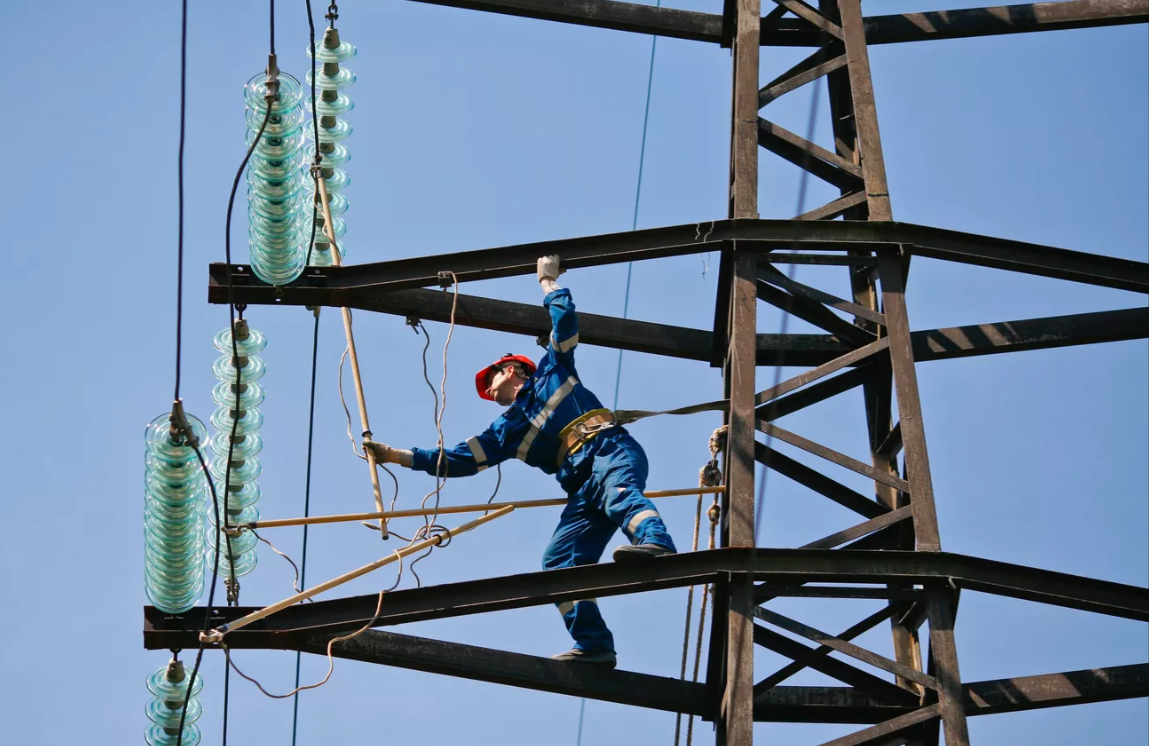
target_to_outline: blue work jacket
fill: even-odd
[[[543,301],[552,318],[552,329],[547,350],[534,373],[525,383],[511,406],[483,432],[445,451],[445,477],[470,476],[511,458],[516,458],[549,474],[554,474],[567,493],[577,490],[586,479],[597,443],[606,435],[624,431],[619,427],[603,433],[558,463],[559,433],[578,417],[603,406],[597,397],[580,382],[575,366],[574,352],[578,342],[578,319],[569,290],[560,288],[547,294]],[[413,448],[412,468],[435,476],[440,450]]]

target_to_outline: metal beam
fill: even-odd
[[[867,44],[885,44],[1144,23],[1149,19],[1149,3],[1144,0],[1064,0],[1059,2],[1014,5],[877,16],[863,19]],[[723,43],[723,17],[718,15],[607,0],[411,0],[427,4],[484,11],[507,15],[719,44]],[[798,18],[762,19],[760,44],[774,46],[821,46],[821,32]]]
[[[845,252],[894,244],[923,256],[1145,293],[1149,293],[1149,267],[1147,263],[898,222],[777,220],[742,218],[543,242],[340,267],[308,268],[300,278],[285,286],[271,286],[257,279],[246,265],[233,265],[234,301],[249,304],[350,306],[351,290],[358,293],[437,286],[440,271],[453,271],[461,282],[534,274],[538,256],[559,254],[567,268],[573,269],[718,250],[734,239],[746,250],[810,248]],[[228,303],[226,265],[213,263],[209,268],[209,302]]]
[[[579,311],[579,343],[701,361],[710,360],[712,334],[708,331],[587,313]],[[455,318],[456,325],[534,336],[549,334],[551,327],[550,315],[540,304],[527,304],[459,294]],[[351,308],[402,316],[414,316],[426,321],[449,322],[451,315],[452,293],[422,289],[357,294],[351,296]]]
[[[1145,0],[1064,0],[1057,2],[998,6],[876,16],[864,18],[865,39],[868,45],[926,41],[1146,23],[1149,19],[1149,3]],[[770,25],[763,24],[761,39],[762,45],[777,46],[816,47],[821,45],[820,33],[799,19],[783,18]]]
[[[880,44],[947,39],[1144,23],[1149,22],[1149,0],[1063,0],[1056,2],[987,7],[868,17],[864,21],[867,44]]]
[[[610,563],[416,588],[390,592],[379,617],[379,626],[542,605],[590,597],[604,597],[712,582],[719,572],[751,573],[755,579],[791,586],[807,583],[876,583],[899,582],[929,585],[953,583],[961,588],[1149,622],[1149,589],[957,554],[890,551],[727,548],[663,557],[654,562],[631,565]],[[374,618],[378,595],[372,594],[294,606],[228,635],[230,647],[283,647],[283,638],[293,632],[327,633],[355,630]],[[145,607],[145,645],[148,649],[197,647],[199,630],[204,628],[205,609],[200,606],[181,615],[168,615],[152,607]],[[211,627],[243,616],[257,609],[241,607],[212,608]]]
[[[717,43],[722,42],[722,15],[717,15],[608,0],[413,0],[426,4],[445,6],[622,31]]]
[[[331,650],[335,657],[469,679],[666,711],[697,715],[707,715],[703,684],[659,676],[561,662],[545,658],[374,630],[370,630],[351,640],[338,643]],[[316,635],[291,645],[287,648],[325,657],[329,639],[335,635]]]
[[[967,717],[1144,697],[1149,696],[1149,663],[968,683],[962,686]],[[846,687],[804,686],[777,686],[755,694],[755,720],[762,722],[848,723],[879,723],[912,711],[914,707],[885,703],[876,698]]]

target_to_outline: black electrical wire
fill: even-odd
[[[225,254],[230,324],[232,341],[233,360],[238,360],[238,345],[235,334],[236,306],[234,299],[234,286],[231,265],[230,229],[235,197],[240,179],[255,149],[261,140],[271,115],[271,102],[267,102],[264,119],[235,176],[229,198],[225,228]],[[222,531],[218,494],[206,463],[198,447],[195,451],[211,491],[215,521],[216,538],[213,565],[203,632],[210,631],[211,609],[213,605],[219,570],[220,548],[220,533],[225,535],[229,558],[233,558],[230,535]],[[176,746],[182,746],[183,731],[194,682],[202,662],[204,644],[201,640],[181,712]],[[228,509],[230,475],[235,441],[238,425],[238,417],[233,417],[224,483],[224,518]],[[236,394],[238,399],[242,378],[241,369],[236,365]],[[186,0],[184,0],[185,13],[183,23],[186,36]],[[232,578],[234,583],[234,566],[231,566]]]
[[[269,24],[270,28],[269,38],[270,54],[274,55],[276,54],[275,45],[275,5],[274,0],[270,0]]]
[[[317,367],[317,356],[319,336],[319,316],[316,312],[314,325],[308,432],[307,454],[305,484],[305,496],[304,517],[309,516],[311,476],[312,471],[313,440]],[[303,527],[303,535],[300,568],[300,588],[306,588],[305,578],[308,538],[308,527],[305,523]],[[292,746],[296,744],[298,716],[299,693],[296,691],[293,702]],[[301,658],[301,653],[297,652],[295,679],[295,688],[298,689],[300,684]]]
[[[764,466],[760,472],[755,507],[754,541],[756,546],[760,531],[768,480],[769,468]],[[822,78],[818,78],[813,87],[805,136],[807,141],[813,142]],[[804,214],[810,173],[808,169],[810,155],[806,153],[803,159],[798,192],[797,215]],[[785,364],[785,346],[782,347],[775,370],[773,386],[777,387],[781,380],[782,370]],[[781,336],[787,333],[790,314],[783,310],[779,334]],[[797,265],[791,264],[786,276],[791,280],[795,278]],[[769,447],[772,438],[768,433],[765,446]]]
[[[227,742],[228,724],[229,683],[230,675],[230,666],[225,665],[225,672],[223,692],[223,729],[221,746],[226,746]]]
[[[319,196],[318,180],[320,176],[318,168],[322,160],[320,149],[318,116],[317,111],[316,89],[317,72],[315,27],[311,4],[311,0],[305,0],[310,37],[311,63],[311,104],[315,149],[313,158],[311,175],[313,182],[312,200],[313,204],[313,215],[311,223],[311,230],[305,266],[310,266],[314,244],[319,207]]]
[[[183,0],[181,14],[181,52],[180,75],[180,122],[178,152],[178,219],[177,262],[177,294],[175,377],[174,394],[173,401],[178,401],[180,396],[182,340],[182,293],[184,240],[184,156],[186,125],[187,9],[187,0]]]

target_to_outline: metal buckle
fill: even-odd
[[[617,423],[613,420],[609,420],[589,425],[585,423],[580,423],[575,426],[575,430],[584,438],[588,437],[602,431],[615,427]]]

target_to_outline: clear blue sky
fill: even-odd
[[[179,3],[64,3],[6,3],[0,13],[10,41],[0,51],[7,114],[0,122],[6,169],[0,202],[8,235],[1,444],[6,478],[0,584],[9,626],[0,640],[0,741],[24,745],[142,743],[146,675],[168,659],[141,646],[143,427],[169,407],[173,377]],[[348,262],[363,262],[627,230],[631,225],[650,45],[648,37],[392,1],[341,4],[343,38],[359,46],[349,170]],[[870,53],[896,219],[1146,261],[1149,242],[1147,30],[1139,26],[874,48]],[[1149,346],[1143,341],[922,364],[919,373],[944,549],[1144,586],[1149,580],[1146,454]],[[211,336],[226,325],[226,308],[205,303],[206,265],[223,259],[225,200],[243,149],[243,83],[267,64],[266,3],[192,3],[189,36],[184,400],[205,422],[211,412]],[[339,661],[332,682],[301,700],[300,744],[316,745],[419,738],[431,744],[575,744],[578,699]],[[729,115],[729,52],[699,43],[658,40],[640,228],[724,217]],[[956,631],[964,679],[972,681],[1146,661],[1149,647],[1142,624],[967,592]],[[918,329],[1140,306],[1145,296],[916,259],[908,295],[911,323]],[[262,511],[269,518],[302,513],[311,317],[304,309],[252,308],[248,318],[269,337]],[[420,342],[399,318],[358,314],[356,330],[376,437],[403,446],[432,444],[431,398],[420,376]],[[342,344],[337,312],[322,315],[312,510],[331,514],[371,508],[366,469],[350,454],[334,380]],[[1146,743],[1146,700],[972,719],[976,744]],[[535,570],[558,511],[516,514],[463,537],[419,566],[425,582],[436,583]],[[605,600],[625,669],[677,675],[685,591]],[[710,325],[716,267],[691,256],[635,266],[630,308],[634,318],[698,327]],[[407,626],[398,631],[539,655],[564,651],[569,643],[553,608],[541,608]],[[450,349],[446,437],[454,443],[484,427],[498,412],[472,394],[471,372],[507,349],[535,352],[530,339],[460,328]],[[626,408],[663,408],[712,399],[721,394],[720,375],[703,364],[627,354],[619,401]],[[651,456],[651,488],[693,486],[717,417],[701,415],[633,427]],[[776,475],[770,481],[762,545],[796,546],[852,524],[846,512]],[[589,701],[584,744],[671,743],[674,716]],[[233,743],[288,744],[291,708],[232,678],[230,736]],[[317,583],[393,549],[353,524],[313,531],[307,577]],[[795,416],[788,427],[855,456],[865,453],[861,399],[844,399]],[[570,272],[563,279],[585,312],[621,313],[625,267]],[[763,153],[760,184],[762,217],[790,217],[796,204],[797,170]],[[278,4],[280,68],[303,78],[307,32],[303,3]],[[291,592],[287,563],[264,551],[257,571],[242,582],[244,604],[272,603]],[[244,651],[236,659],[275,692],[291,689],[294,654]],[[209,654],[204,667],[205,745],[221,738],[222,655]],[[821,628],[844,628],[873,609],[862,601],[856,609],[790,602],[778,608]],[[505,499],[559,497],[553,480],[510,463],[499,494]],[[607,401],[612,396],[617,353],[587,346],[579,350],[582,376]],[[760,743],[818,744],[850,727],[758,725]],[[804,128],[809,88],[768,107],[765,114],[796,132]],[[469,292],[525,302],[541,300],[532,278],[467,287]],[[444,502],[460,505],[489,497],[495,474],[450,484]],[[662,506],[680,546],[689,544],[693,512],[690,498]],[[404,472],[399,505],[416,505],[432,480]],[[766,49],[763,80],[786,69],[802,51]],[[869,14],[951,7],[930,1],[868,3]],[[247,257],[243,194],[232,230],[237,260]],[[798,276],[841,295],[846,277],[802,271]],[[341,590],[369,594],[394,578],[382,572]],[[298,558],[300,533],[284,529],[272,539]],[[430,323],[436,379],[445,326]],[[888,634],[880,629],[861,641],[888,653]],[[326,661],[306,659],[304,681],[320,678]],[[718,13],[720,0],[666,3]],[[813,182],[808,204],[829,199],[830,189]],[[761,329],[777,329],[778,316],[762,311]],[[816,139],[830,145],[825,116]],[[811,672],[788,683],[821,683]],[[761,674],[778,661],[762,653]]]

